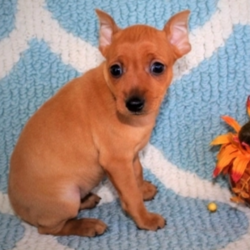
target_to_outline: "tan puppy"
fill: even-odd
[[[165,219],[161,216],[147,211],[142,200],[151,200],[155,195],[158,189],[152,184],[143,180],[142,168],[137,154],[148,142],[158,113],[161,102],[172,79],[174,62],[183,55],[190,51],[191,47],[188,40],[187,25],[189,11],[184,11],[174,16],[168,21],[163,30],[159,30],[145,25],[137,25],[122,29],[118,28],[113,19],[107,14],[97,9],[100,24],[100,44],[99,49],[106,60],[100,66],[89,71],[82,76],[73,80],[67,84],[38,110],[28,122],[23,130],[12,155],[10,166],[9,185],[9,197],[14,210],[25,221],[37,227],[39,232],[43,234],[93,236],[103,234],[107,226],[101,221],[97,219],[75,219],[80,209],[93,208],[101,199],[90,191],[107,175],[116,189],[120,198],[122,207],[132,218],[140,229],[156,230],[165,226]]]

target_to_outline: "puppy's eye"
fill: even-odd
[[[159,75],[163,73],[165,69],[165,65],[159,62],[154,62],[151,66],[150,70],[152,74],[157,75]]]
[[[121,66],[122,65],[116,64],[112,65],[110,68],[110,72],[113,77],[118,78],[123,74],[123,70]]]

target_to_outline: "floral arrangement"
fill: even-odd
[[[211,143],[211,145],[221,145],[220,150],[217,156],[217,163],[213,173],[213,177],[217,177],[219,174],[228,175],[230,183],[232,187],[232,191],[235,195],[230,199],[235,202],[250,203],[250,121],[241,127],[238,122],[234,119],[228,116],[222,116],[222,119],[230,126],[235,130],[235,133],[230,132],[226,134],[221,135],[215,138]],[[250,96],[249,96],[246,103],[248,116],[250,117]]]

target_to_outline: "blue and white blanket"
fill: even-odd
[[[209,143],[217,135],[227,132],[229,128],[220,120],[220,115],[230,115],[242,124],[247,121],[245,102],[250,92],[250,0],[147,0],[128,0],[124,1],[114,0],[0,0],[0,250],[12,249],[19,250],[39,250],[100,249],[105,250],[158,249],[181,250],[237,249],[244,250],[250,249],[250,209],[230,202],[230,192],[226,181],[219,178],[215,182],[212,178],[218,148],[210,148]],[[13,148],[23,126],[34,111],[68,81],[100,63],[102,58],[98,50],[98,23],[94,8],[100,8],[113,16],[119,26],[124,27],[137,23],[145,23],[161,29],[170,16],[184,9],[190,9],[190,39],[193,49],[187,56],[179,60],[175,68],[175,77],[162,105],[158,119],[149,144],[141,154],[141,160],[145,169],[145,177],[158,186],[159,192],[154,200],[146,203],[149,210],[162,214],[169,221],[165,228],[156,232],[138,230],[132,220],[124,215],[118,201],[117,196],[110,183],[106,181],[96,190],[102,198],[101,204],[93,210],[83,211],[79,216],[98,217],[108,224],[109,230],[104,235],[95,238],[71,237],[58,237],[39,235],[35,228],[19,220],[14,214],[9,204],[7,190],[9,159]],[[217,212],[211,214],[207,209],[207,204],[214,200],[218,206]]]

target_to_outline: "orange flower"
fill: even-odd
[[[213,174],[214,177],[218,176],[221,173],[225,174],[229,174],[234,182],[237,183],[240,179],[244,173],[248,165],[250,166],[249,161],[250,163],[250,146],[246,144],[239,141],[238,136],[241,127],[236,120],[228,116],[222,116],[222,119],[236,131],[236,133],[229,133],[216,137],[211,143],[211,145],[221,145],[220,151],[217,156],[217,164]],[[247,109],[250,116],[250,98],[248,98]]]
[[[248,96],[246,105],[247,107],[247,111],[249,118],[250,116],[250,96]]]

